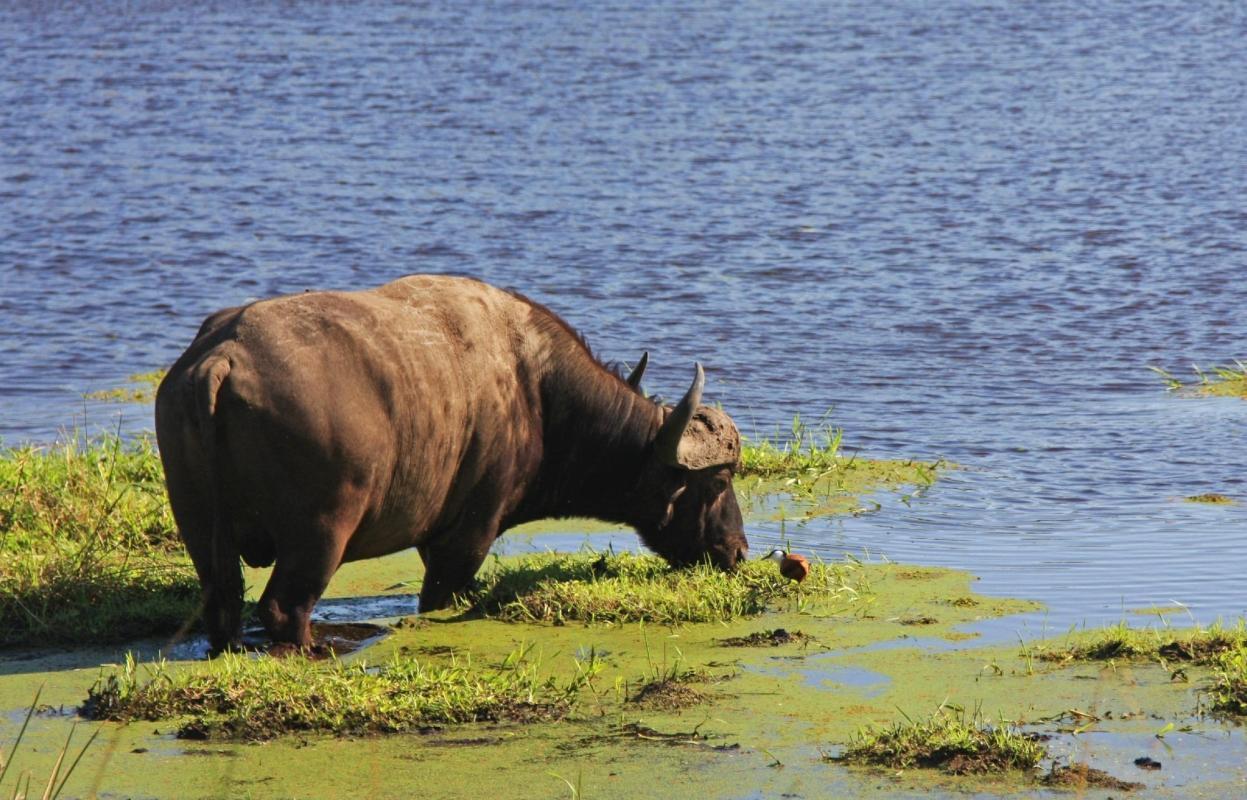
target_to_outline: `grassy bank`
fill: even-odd
[[[199,591],[193,570],[183,557],[165,494],[159,459],[150,440],[123,441],[115,436],[87,440],[74,436],[52,446],[8,449],[0,453],[0,603],[0,644],[112,641],[177,630],[196,613]]]

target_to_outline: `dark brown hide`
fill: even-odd
[[[635,526],[646,545],[677,566],[706,558],[729,570],[748,548],[731,480],[740,454],[739,434],[725,413],[706,407],[666,424],[672,410],[649,401],[595,359],[577,335],[549,310],[523,298],[463,277],[410,276],[370,291],[293,294],[212,315],[161,384],[156,400],[156,428],[174,514],[205,591],[205,619],[214,648],[226,647],[239,635],[242,583],[239,556],[251,566],[275,565],[258,610],[274,640],[309,646],[309,614],[341,562],[379,556],[415,546],[426,564],[420,607],[440,609],[469,584],[498,534],[515,524],[544,517],[588,516]],[[675,462],[656,453],[654,441],[677,441]]]

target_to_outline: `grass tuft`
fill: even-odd
[[[1209,710],[1218,714],[1243,717],[1247,715],[1247,645],[1241,644],[1218,655],[1212,663],[1212,686],[1203,693],[1210,698]]]
[[[725,573],[708,565],[676,570],[654,555],[580,553],[534,555],[496,564],[483,578],[481,590],[472,599],[460,601],[463,608],[473,606],[488,616],[514,622],[549,622],[557,624],[573,620],[589,623],[649,622],[667,624],[724,621],[758,614],[781,605],[798,610],[815,603],[823,606],[836,603],[851,606],[868,598],[872,594],[861,565],[854,561],[832,565],[815,562],[808,578],[799,585],[781,576],[774,562],[758,560],[745,563],[734,573]]]
[[[47,447],[28,446],[0,451],[0,646],[22,643],[101,642],[174,631],[197,612],[200,586],[189,563],[184,557],[166,497],[160,460],[150,439],[124,441],[114,435],[87,440],[75,434]]]
[[[470,661],[435,667],[401,656],[375,668],[363,662],[313,661],[300,656],[281,658],[255,658],[227,653],[202,670],[173,672],[161,661],[142,670],[129,655],[124,666],[96,682],[79,713],[90,719],[119,721],[181,719],[178,737],[260,741],[295,732],[343,735],[377,734],[419,730],[428,726],[494,720],[540,720],[561,717],[569,708],[579,685],[563,687],[538,679],[538,666],[520,649],[495,668],[474,667]]]
[[[1000,773],[1009,770],[1033,770],[1047,755],[1045,746],[1010,726],[986,724],[977,711],[969,720],[964,711],[942,706],[928,718],[920,721],[906,720],[886,728],[868,727],[860,729],[837,760],[882,766],[890,769],[933,768],[952,774]]]
[[[786,436],[775,436],[770,439],[746,440],[742,447],[740,475],[748,477],[775,478],[793,477],[805,473],[817,473],[833,468],[842,460],[839,451],[843,433],[841,429],[823,426],[816,430],[804,423],[798,415],[793,421],[790,431]]]

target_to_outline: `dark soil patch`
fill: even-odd
[[[920,767],[937,768],[951,775],[979,775],[1003,773],[1018,767],[1008,757],[996,752],[982,751],[975,753],[955,753],[950,758],[948,753],[937,751],[917,760]]]
[[[1101,770],[1079,763],[1075,763],[1068,766],[1059,766],[1054,763],[1051,770],[1040,781],[1047,786],[1078,789],[1099,788],[1121,791],[1131,791],[1146,788],[1145,784],[1121,780]]]
[[[1186,641],[1174,641],[1161,646],[1158,650],[1159,655],[1167,659],[1176,660],[1205,662],[1232,649],[1235,645],[1227,639],[1213,639]]]
[[[683,683],[672,680],[662,680],[644,684],[628,701],[652,710],[676,710],[689,707],[701,703],[706,699],[703,693]]]
[[[903,618],[899,620],[899,624],[911,626],[936,624],[940,621],[933,617],[924,615]]]
[[[756,632],[747,636],[739,637],[731,637],[719,640],[719,645],[726,647],[752,647],[775,646],[797,643],[805,643],[813,641],[812,637],[800,631],[789,631],[782,628]]]

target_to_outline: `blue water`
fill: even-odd
[[[1247,101],[1247,18],[1239,3],[702,2],[690,7],[525,2],[221,2],[9,2],[0,7],[0,434],[6,443],[49,440],[64,426],[150,428],[149,411],[83,403],[82,393],[167,364],[186,346],[204,315],[219,307],[306,288],[358,288],[416,271],[468,273],[524,292],[562,312],[609,360],[653,353],[648,388],[672,396],[688,385],[694,358],[708,365],[708,393],[755,436],[830,410],[847,446],[870,455],[949,459],[965,466],[907,504],[888,498],[879,513],[783,530],[800,549],[830,556],[846,551],[972,569],[985,591],[1046,601],[1045,626],[1114,620],[1133,607],[1178,601],[1198,620],[1244,613],[1244,508],[1198,507],[1175,499],[1212,490],[1247,499],[1246,403],[1168,395],[1148,364],[1180,373],[1247,355]],[[782,536],[777,524],[753,531],[755,549]]]

